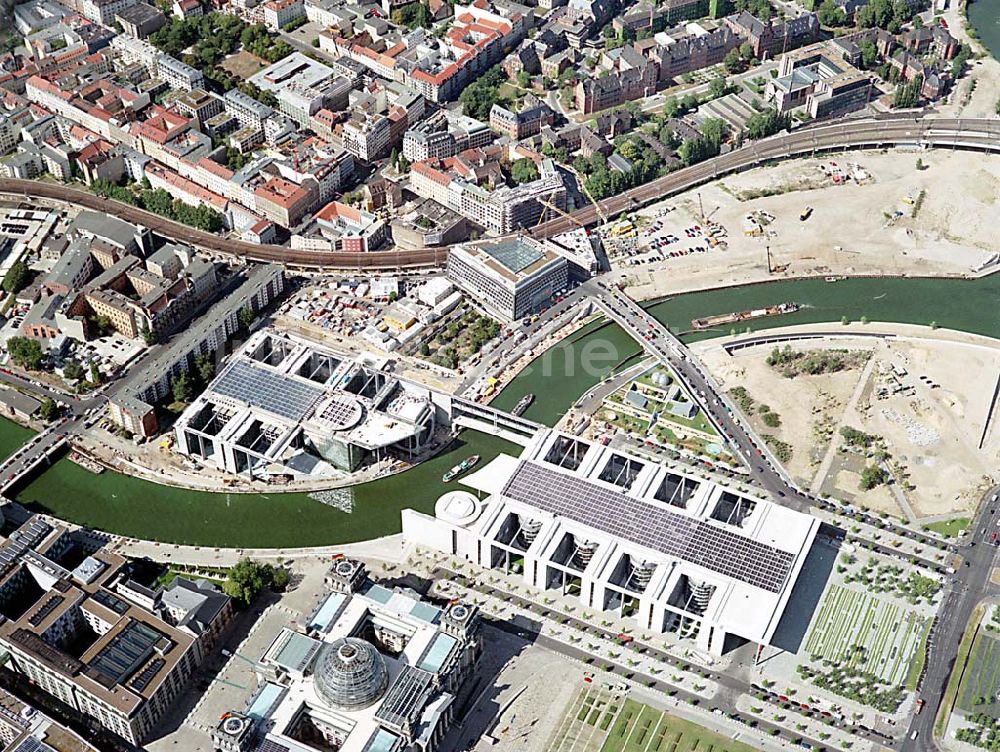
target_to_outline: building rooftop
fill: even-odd
[[[517,237],[463,244],[454,248],[453,252],[458,252],[511,284],[515,284],[561,257],[544,243],[523,235]]]

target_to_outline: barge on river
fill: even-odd
[[[785,302],[765,308],[755,309],[700,318],[692,320],[692,325],[697,331],[725,325],[739,323],[759,318],[795,313],[800,309],[800,305],[794,302]]]

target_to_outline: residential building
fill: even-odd
[[[223,101],[226,112],[234,116],[242,127],[248,127],[262,132],[264,121],[271,117],[274,112],[272,108],[245,94],[237,89],[232,89],[224,94]]]
[[[138,2],[126,8],[117,14],[116,20],[121,26],[125,33],[137,39],[144,39],[166,25],[166,16],[162,11],[152,5],[142,2]]]
[[[278,32],[287,24],[305,16],[305,5],[303,0],[269,0],[262,4],[264,24],[273,31]]]
[[[350,252],[366,252],[377,249],[386,239],[386,222],[372,213],[358,209],[336,201],[332,201],[315,214],[315,221],[321,235],[331,242],[331,250]]]
[[[300,185],[279,177],[271,177],[254,189],[255,207],[262,216],[285,228],[295,227],[311,211],[317,202],[318,188],[315,181],[309,180]]]
[[[538,134],[544,126],[553,125],[555,118],[554,114],[547,104],[532,95],[528,95],[516,113],[495,103],[490,112],[490,126],[494,131],[508,136],[513,139],[518,140]]]
[[[533,226],[551,205],[565,211],[566,191],[561,174],[552,159],[541,159],[539,163],[539,179],[510,188],[502,184],[502,178],[496,156],[487,154],[484,150],[468,150],[456,156],[441,160],[413,163],[410,175],[410,189],[419,196],[429,198],[462,215],[494,234],[508,234],[518,229]],[[492,190],[482,186],[483,182],[495,184]]]
[[[478,148],[492,143],[494,137],[489,128],[479,121],[446,109],[439,111],[408,129],[404,135],[402,152],[404,156],[412,162],[448,158],[466,150]]]
[[[85,17],[94,22],[108,27],[112,26],[117,15],[139,0],[80,0],[77,4],[80,13]]]
[[[164,54],[157,62],[157,75],[168,83],[170,87],[190,91],[194,89],[204,89],[205,84],[204,75],[201,71],[171,57]]]
[[[363,161],[368,162],[374,161],[388,155],[390,148],[390,122],[388,118],[379,114],[369,114],[362,111],[352,111],[342,130],[342,143],[346,150]]]
[[[816,14],[811,12],[800,15],[787,21],[775,20],[766,23],[761,21],[745,10],[726,18],[722,20],[741,40],[750,43],[755,58],[762,59],[772,58],[818,39],[820,31],[820,25]]]
[[[195,121],[198,130],[205,130],[205,124],[212,118],[224,112],[224,104],[222,99],[201,89],[192,89],[173,99],[172,104],[182,115]]]

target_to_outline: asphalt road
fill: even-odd
[[[682,699],[695,698],[701,704],[720,709],[725,715],[746,723],[752,722],[764,729],[779,728],[786,739],[802,738],[802,735],[737,710],[735,700],[742,694],[754,695],[760,692],[753,684],[731,675],[700,669],[701,676],[716,683],[721,690],[709,701],[656,677],[640,673],[618,663],[613,671],[657,691],[674,694]],[[546,648],[597,667],[609,666],[608,660],[595,661],[591,651],[540,634],[538,628],[529,628],[506,621],[493,621],[493,625],[502,630],[529,640]],[[593,622],[579,619],[569,614],[550,610],[551,618],[556,618],[568,628],[603,639],[618,642],[618,634]],[[662,650],[635,640],[626,650],[634,649],[664,665],[687,671],[700,671],[697,667]],[[540,604],[482,583],[474,584],[475,591],[515,604],[522,609],[539,608]],[[845,721],[836,721],[836,725],[856,736],[878,744],[891,745],[891,740],[874,730]],[[474,587],[466,576],[449,569],[440,567],[432,574],[436,580],[459,583],[466,587]],[[797,703],[787,703],[789,713],[823,721],[821,712],[813,709],[805,710]],[[763,690],[775,704],[782,704],[776,693]],[[818,749],[827,745],[807,738]]]
[[[925,674],[919,688],[921,698],[925,704],[922,712],[914,716],[908,729],[903,749],[915,752],[930,752],[939,749],[933,737],[933,728],[951,673],[955,667],[960,643],[967,625],[977,604],[984,598],[1000,594],[1000,588],[990,580],[997,553],[995,534],[1000,541],[1000,486],[992,488],[984,497],[977,514],[969,528],[965,544],[957,548],[965,561],[948,583],[950,587],[941,606],[929,640],[925,666]]]

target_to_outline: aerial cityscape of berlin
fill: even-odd
[[[1000,752],[1000,46],[1000,0],[0,0],[0,752]]]

